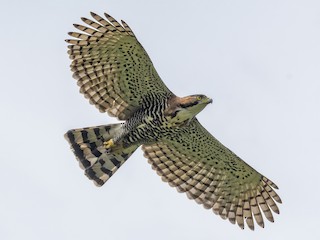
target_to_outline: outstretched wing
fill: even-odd
[[[159,96],[167,96],[172,94],[162,81],[156,71],[148,55],[136,38],[134,34],[127,24],[123,20],[121,25],[113,18],[105,13],[107,20],[92,12],[91,14],[95,21],[84,18],[81,19],[89,26],[74,24],[75,27],[84,33],[70,32],[69,35],[77,39],[65,40],[70,43],[68,52],[72,60],[71,69],[74,72],[73,77],[77,80],[80,87],[80,91],[93,104],[102,112],[107,112],[112,116],[118,117],[121,120],[125,120],[141,105],[142,99],[150,94],[156,94]]]
[[[143,149],[149,162],[165,182],[176,188],[181,192],[186,192],[189,198],[209,209],[213,209],[213,212],[219,215],[224,219],[228,218],[231,223],[236,223],[243,229],[245,220],[250,229],[254,230],[254,223],[253,216],[259,226],[264,227],[264,221],[261,213],[263,212],[266,218],[273,222],[273,217],[270,209],[276,213],[280,213],[275,201],[281,204],[281,200],[274,190],[278,187],[271,181],[259,173],[243,161],[211,135],[196,119],[188,127],[184,127],[176,136],[169,137],[161,142],[150,145],[144,145]]]

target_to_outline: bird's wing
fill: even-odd
[[[224,219],[229,219],[231,223],[236,223],[242,228],[244,228],[244,219],[251,230],[255,229],[253,217],[259,226],[264,227],[262,212],[268,220],[273,221],[273,216],[270,209],[276,213],[280,213],[275,201],[281,204],[281,199],[273,189],[278,189],[274,183],[256,171],[223,145],[216,139],[195,119],[188,127],[184,127],[178,134],[169,136],[161,142],[150,145],[143,145],[144,152],[149,162],[166,183],[167,181],[171,186],[176,187],[179,192],[186,192],[189,198],[209,209],[213,209],[213,212],[219,215]]]
[[[68,34],[76,39],[65,40],[70,44],[68,52],[72,60],[71,69],[74,73],[73,75],[80,87],[80,92],[93,104],[102,112],[107,112],[112,116],[118,117],[121,120],[126,120],[141,104],[143,98],[150,94],[164,95],[165,96],[172,94],[162,81],[156,71],[148,55],[136,38],[134,34],[127,24],[123,20],[121,25],[113,18],[107,14],[105,19],[94,13],[91,14],[95,21],[84,18],[81,20],[89,26],[74,24],[75,27],[83,33],[71,32]]]

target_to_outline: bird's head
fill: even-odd
[[[212,99],[204,95],[189,95],[191,96],[183,97],[184,98],[174,97],[169,103],[169,104],[168,108],[165,113],[170,118],[170,122],[178,124],[179,123],[188,123],[201,111],[210,103],[212,103]]]

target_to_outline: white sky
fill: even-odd
[[[0,144],[2,153],[0,183],[0,239],[60,239],[111,239],[115,240],[130,239],[221,239],[320,239],[319,226],[319,178],[320,110],[320,0],[279,0],[205,1],[168,0],[154,1],[149,0],[61,1],[22,1],[12,0],[2,4],[0,43],[2,47],[0,61],[1,82],[0,97],[1,121],[2,126]],[[181,96],[198,93],[206,94],[214,99],[214,103],[205,109],[198,117],[202,124],[222,142],[259,171],[274,181],[281,188],[278,192],[284,202],[280,207],[281,214],[275,217],[275,223],[267,223],[265,229],[242,230],[201,207],[163,182],[151,168],[139,149],[102,188],[97,188],[83,174],[63,137],[65,131],[74,128],[112,123],[118,121],[100,113],[78,93],[76,82],[71,78],[65,40],[68,31],[74,31],[72,23],[80,23],[80,16],[90,17],[89,10],[101,14],[106,11],[118,20],[123,19],[129,24],[149,54],[159,74],[172,91]]]

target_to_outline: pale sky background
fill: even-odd
[[[320,165],[320,0],[258,0],[227,1],[129,0],[9,1],[1,0],[1,52],[0,58],[1,86],[0,93],[1,124],[0,227],[0,238],[4,240],[19,239],[73,240],[106,239],[110,240],[137,239],[155,240],[160,239],[247,239],[320,239],[319,177]],[[264,230],[256,227],[256,231],[243,230],[220,218],[161,181],[139,149],[102,188],[97,188],[82,173],[63,135],[68,129],[112,123],[118,121],[101,113],[79,94],[75,81],[71,76],[65,41],[68,31],[74,31],[72,23],[80,23],[80,16],[89,17],[89,10],[101,14],[106,11],[118,20],[125,19],[149,54],[159,74],[171,90],[181,96],[202,92],[215,100],[198,117],[203,125],[223,143],[247,162],[276,183],[281,188],[278,192],[284,202],[280,206],[280,215],[275,215],[275,223],[267,222]]]

